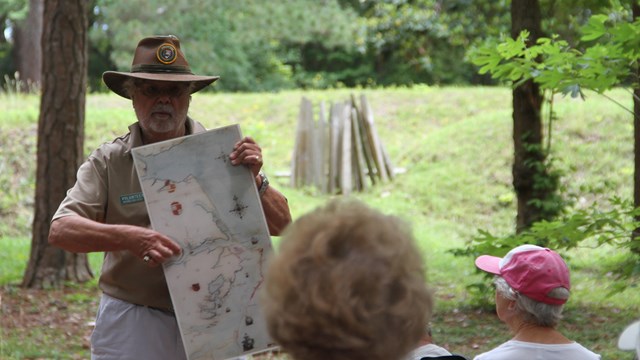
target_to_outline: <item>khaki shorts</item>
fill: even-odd
[[[187,360],[175,315],[168,312],[129,303],[103,294],[100,303],[97,315],[95,328],[91,336],[91,360],[142,360],[146,359],[163,360]]]

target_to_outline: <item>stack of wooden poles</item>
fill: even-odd
[[[354,191],[364,191],[369,187],[381,182],[393,180],[393,169],[388,155],[376,130],[373,113],[365,96],[361,94],[359,106],[352,94],[351,100],[330,105],[330,110],[327,117],[324,102],[320,103],[318,118],[314,118],[312,102],[306,98],[302,98],[291,167],[290,185],[297,188],[311,186],[324,193],[347,195]]]

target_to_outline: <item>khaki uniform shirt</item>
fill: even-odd
[[[132,148],[143,145],[140,128],[137,122],[129,126],[129,133],[101,146],[93,152],[78,170],[76,183],[68,192],[52,220],[71,215],[77,215],[106,224],[126,224],[150,228],[150,221],[131,153]],[[99,281],[99,285],[103,292],[111,296],[131,303],[163,309],[172,309],[172,304],[162,267],[149,267],[128,251],[106,252]],[[206,131],[202,125],[188,118],[186,128],[186,135]]]

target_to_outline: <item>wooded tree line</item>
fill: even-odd
[[[88,2],[89,64],[88,81],[91,91],[105,91],[100,75],[106,70],[128,70],[137,40],[149,34],[176,34],[180,39],[196,73],[219,74],[222,79],[209,91],[270,91],[289,88],[316,88],[426,84],[484,84],[493,82],[490,77],[478,75],[476,67],[466,59],[465,53],[486,38],[508,33],[510,28],[510,1],[426,0],[305,0],[283,1],[239,0],[132,0],[128,1],[92,0]],[[43,0],[1,0],[0,5],[0,23],[4,31],[0,33],[0,81],[6,81],[4,74],[13,80],[17,70],[22,80],[39,80],[39,62],[42,57],[36,45],[40,36]],[[548,27],[570,39],[575,39],[577,26],[609,1],[543,0],[541,17]]]
[[[323,0],[272,1],[248,0],[178,0],[168,3],[158,0],[135,0],[124,2],[109,0],[80,1],[82,6],[64,0],[6,0],[0,4],[0,14],[6,27],[4,33],[12,36],[0,39],[0,50],[14,55],[4,58],[3,67],[10,75],[14,69],[25,75],[30,67],[24,62],[26,41],[20,36],[35,36],[23,29],[42,27],[41,40],[33,42],[42,46],[29,49],[56,56],[43,56],[35,76],[42,76],[42,96],[38,135],[38,167],[32,252],[24,283],[28,286],[54,285],[65,279],[81,281],[90,276],[85,257],[72,255],[47,246],[48,221],[67,188],[73,184],[73,167],[64,167],[66,176],[54,183],[46,180],[61,171],[55,164],[79,164],[83,156],[78,150],[54,159],[52,153],[39,150],[59,142],[65,129],[74,128],[79,133],[63,135],[78,140],[77,149],[82,149],[85,89],[101,90],[101,71],[116,68],[127,71],[137,40],[149,34],[175,34],[181,38],[196,73],[221,74],[222,80],[211,91],[266,91],[292,87],[315,88],[346,86],[476,83],[503,81],[514,84],[513,98],[514,146],[513,182],[518,201],[518,233],[539,221],[551,219],[562,213],[563,202],[557,200],[557,178],[546,162],[548,152],[543,146],[544,121],[541,111],[546,87],[535,74],[540,72],[536,65],[528,72],[522,69],[503,77],[494,75],[502,71],[498,65],[491,71],[496,80],[477,75],[477,69],[464,58],[469,50],[479,46],[484,38],[517,39],[524,29],[532,36],[523,41],[524,48],[535,47],[536,41],[551,33],[564,39],[564,48],[579,52],[592,46],[581,36],[580,27],[600,12],[629,25],[638,16],[636,0],[627,3],[598,0],[524,0],[485,2],[458,0]],[[504,63],[519,62],[527,54],[513,53]],[[56,114],[55,108],[74,108],[73,116]],[[627,81],[637,87],[637,80],[616,78],[609,86]],[[533,64],[543,64],[542,56],[532,56]],[[484,239],[483,246],[496,245],[495,239]],[[61,78],[67,87],[57,89]],[[617,60],[630,60],[621,54]],[[77,78],[78,72],[89,76]]]

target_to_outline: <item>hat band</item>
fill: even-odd
[[[168,73],[189,74],[193,74],[188,66],[182,66],[174,65],[170,66],[153,64],[141,64],[132,66],[131,71],[133,73],[143,72],[148,73]]]

